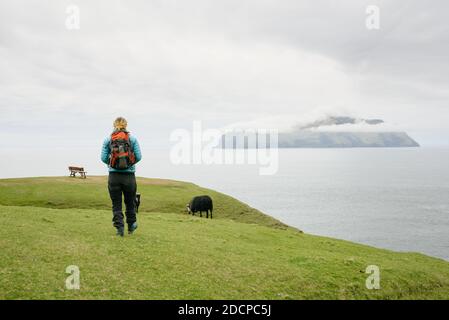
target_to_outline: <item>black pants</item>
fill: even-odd
[[[128,226],[132,224],[136,221],[135,202],[137,187],[135,176],[135,174],[133,173],[109,172],[108,187],[111,200],[112,200],[113,222],[114,227],[118,228],[125,226],[123,221],[124,217],[122,210],[122,195],[123,193],[126,210],[126,221]]]

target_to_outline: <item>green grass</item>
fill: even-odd
[[[91,176],[86,179],[63,177],[50,177],[7,179],[0,179],[0,205],[4,205],[44,207],[62,209],[70,208],[99,209],[109,210],[111,206],[107,185],[107,177],[101,176]],[[186,206],[193,196],[207,194],[211,196],[214,202],[214,218],[221,219],[230,219],[241,222],[258,224],[277,228],[286,229],[286,225],[271,217],[227,195],[189,183],[172,180],[137,178],[138,190],[142,195],[141,205],[139,209],[142,212],[186,213]]]
[[[304,234],[292,228],[286,228],[275,220],[227,196],[186,183],[163,180],[139,179],[139,189],[145,197],[139,217],[139,228],[133,236],[115,237],[111,222],[110,205],[103,176],[85,180],[64,178],[6,179],[0,181],[0,294],[1,299],[251,299],[449,299],[449,262],[415,253],[397,253],[344,241]],[[214,220],[190,216],[182,212],[190,196],[203,193],[211,194],[217,207]],[[81,290],[67,290],[65,286],[65,268],[70,265],[78,265],[81,272]],[[381,273],[381,290],[369,290],[365,288],[366,267],[373,264],[379,266]]]

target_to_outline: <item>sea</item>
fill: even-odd
[[[273,217],[306,233],[337,238],[402,252],[417,252],[444,259],[449,261],[449,147],[432,148],[420,147],[416,148],[358,148],[336,149],[280,149],[278,155],[278,167],[276,173],[271,175],[261,175],[258,164],[174,164],[170,156],[170,150],[143,150],[143,160],[138,165],[137,172],[138,176],[165,178],[188,181],[228,194]],[[54,150],[53,155],[29,151],[16,151],[2,156],[0,164],[3,169],[0,178],[35,176],[53,176],[68,175],[67,165],[83,165],[90,174],[107,174],[106,169],[99,160],[99,149],[84,150],[81,155],[76,149]],[[143,197],[151,198],[151,194],[144,194]],[[31,158],[34,165],[29,165]]]

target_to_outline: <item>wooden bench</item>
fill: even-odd
[[[85,172],[83,167],[81,167],[69,166],[68,168],[70,172],[70,176],[73,177],[75,177],[76,173],[79,173],[81,177],[85,179],[86,177],[86,170]]]

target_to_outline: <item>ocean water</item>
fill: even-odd
[[[449,149],[405,148],[398,149],[378,148],[358,149],[281,149],[279,156],[279,169],[277,174],[270,176],[260,176],[256,166],[188,166],[189,170],[181,166],[168,169],[162,176],[191,181],[227,193],[274,217],[307,233],[333,237],[399,251],[414,251],[449,260]],[[157,175],[157,170],[149,170],[150,176]]]
[[[343,239],[398,251],[414,251],[449,260],[449,148],[360,148],[354,149],[281,149],[279,153],[279,168],[276,175],[261,176],[256,165],[174,165],[170,162],[168,150],[143,150],[144,160],[138,165],[138,176],[167,178],[190,181],[229,194],[278,219],[307,233]],[[2,158],[0,165],[9,169],[2,172],[1,177],[57,175],[65,175],[69,164],[84,165],[90,174],[105,174],[106,170],[98,159],[98,149],[85,151],[81,154],[75,150],[56,151],[57,157],[50,160],[44,155],[33,154],[35,167],[26,166],[29,152],[18,152]],[[142,197],[152,197],[146,194]]]

